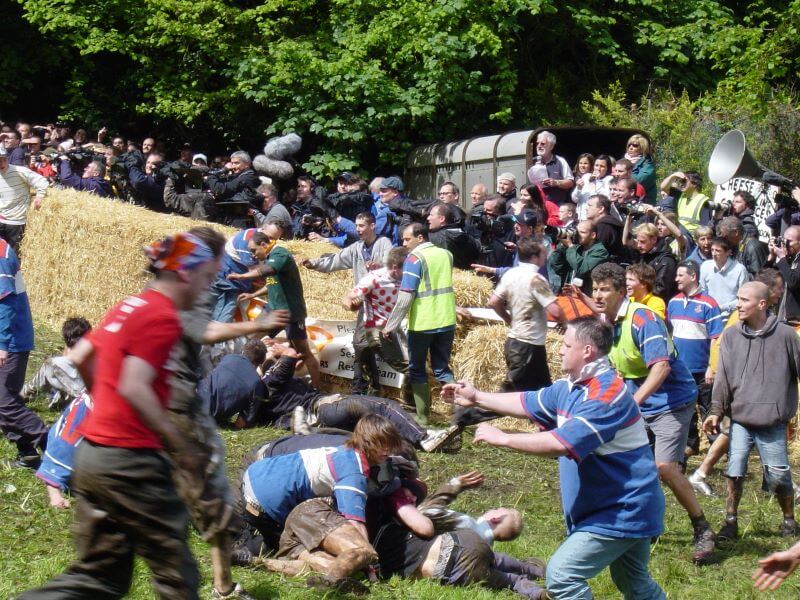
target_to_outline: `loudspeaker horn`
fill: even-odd
[[[796,186],[794,182],[783,176],[762,166],[748,151],[744,134],[739,130],[733,130],[726,133],[717,143],[710,158],[708,168],[709,179],[716,185],[721,185],[733,178],[739,177],[753,179],[761,179],[764,183],[790,189]]]

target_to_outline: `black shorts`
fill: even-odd
[[[305,325],[303,321],[297,321],[291,322],[283,329],[274,329],[269,332],[270,337],[274,337],[282,330],[285,332],[287,340],[291,341],[296,340],[307,340],[308,337]]]

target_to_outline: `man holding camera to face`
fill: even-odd
[[[674,211],[678,215],[679,223],[693,236],[695,231],[699,226],[709,225],[712,221],[713,211],[709,197],[701,192],[702,179],[699,173],[692,171],[676,171],[665,178],[661,183],[660,188],[672,201],[662,202],[662,208]]]
[[[771,238],[769,245],[769,262],[774,263],[775,268],[779,271],[785,282],[786,290],[779,311],[779,317],[791,324],[800,324],[800,258],[800,226],[795,225],[786,229],[783,238]]]
[[[596,266],[609,260],[609,252],[598,238],[595,224],[590,220],[584,220],[579,223],[574,233],[570,236],[560,238],[558,245],[549,258],[549,269],[560,279],[562,287],[575,281],[577,286],[587,295],[592,294],[592,283],[591,272]],[[581,283],[577,285],[579,279]]]

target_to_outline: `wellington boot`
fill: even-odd
[[[411,384],[417,415],[417,421],[423,426],[427,427],[430,408],[430,386],[426,383],[419,383],[417,384]]]

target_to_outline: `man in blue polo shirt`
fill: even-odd
[[[642,416],[623,379],[616,374],[607,357],[614,341],[611,327],[594,317],[581,317],[569,323],[560,352],[565,378],[535,392],[509,393],[483,393],[465,381],[443,386],[443,397],[465,407],[475,406],[511,416],[526,417],[547,431],[531,433],[506,433],[484,422],[478,427],[474,440],[542,456],[559,457],[561,491],[568,536],[549,561],[546,576],[548,593],[552,599],[588,599],[593,597],[587,581],[609,566],[613,580],[625,597],[645,600],[665,598],[664,592],[648,573],[651,537],[662,533],[665,505]]]
[[[694,418],[697,389],[694,379],[685,364],[679,360],[664,321],[645,305],[629,301],[626,297],[625,270],[615,263],[603,263],[592,270],[593,298],[597,307],[614,326],[614,343],[608,358],[625,381],[641,411],[654,451],[659,477],[673,492],[690,517],[694,532],[694,545],[693,560],[698,564],[707,564],[713,554],[716,544],[714,533],[705,517],[691,485],[679,467],[679,462],[683,459],[691,420]]]
[[[721,335],[724,325],[719,306],[711,296],[703,293],[699,285],[699,265],[692,261],[684,261],[678,265],[676,277],[679,293],[669,301],[667,308],[667,320],[679,358],[687,367],[695,380],[698,390],[697,406],[701,422],[705,419],[710,408],[711,390],[713,375],[709,367],[709,357],[711,341]],[[693,455],[699,452],[699,437],[696,419],[692,419],[687,444]]]

